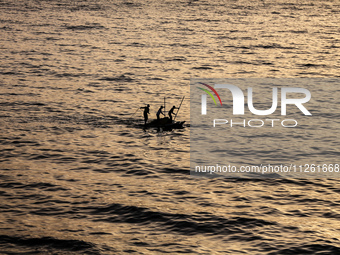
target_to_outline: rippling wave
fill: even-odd
[[[335,1],[240,1],[182,0],[160,1],[153,0],[81,1],[25,1],[3,0],[0,5],[1,64],[0,69],[0,249],[2,254],[197,254],[340,254],[339,223],[340,187],[336,179],[209,179],[190,177],[189,120],[189,78],[252,77],[339,77],[339,22],[340,5]],[[143,117],[138,108],[148,104],[152,105],[150,119],[156,118],[156,112],[166,99],[166,110],[179,103],[186,96],[177,119],[187,122],[184,129],[161,132],[152,129],[142,130]],[[320,106],[320,110],[312,109],[323,116],[320,132],[324,132],[324,139],[313,146],[314,150],[324,150],[335,158],[339,155],[336,134],[329,132],[329,118],[338,119],[338,114]],[[329,97],[329,101],[318,100],[319,104],[328,105],[337,101],[339,91],[330,86],[321,88]],[[230,157],[243,161],[238,152],[248,150],[241,144],[239,148],[230,148]],[[281,154],[282,158],[303,156],[301,151],[295,154]],[[257,134],[239,139],[264,139]],[[271,154],[271,151],[249,151],[249,153]]]

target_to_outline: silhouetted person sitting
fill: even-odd
[[[160,120],[160,115],[161,113],[164,117],[164,112],[163,114],[162,109],[165,107],[161,106],[157,112],[156,114],[158,123]]]
[[[144,109],[143,116],[144,114],[144,125],[146,125],[148,119],[148,115],[150,111],[150,105],[149,104],[145,107],[140,107],[140,109]]]
[[[171,123],[172,121],[172,114],[174,114],[174,111],[173,113],[174,109],[177,109],[175,108],[177,107],[173,106],[168,113]]]

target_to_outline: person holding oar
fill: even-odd
[[[160,120],[160,115],[161,113],[164,117],[164,112],[163,114],[162,109],[165,107],[161,106],[157,112],[156,115],[158,124]]]
[[[146,125],[148,119],[148,115],[150,112],[150,106],[149,104],[145,107],[140,107],[140,109],[144,109],[143,113],[144,119],[144,125]]]
[[[173,106],[168,113],[171,123],[172,123],[172,115],[174,114],[174,110],[177,108],[174,106]]]

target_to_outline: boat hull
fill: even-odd
[[[149,123],[147,123],[146,127],[151,128],[161,128],[164,130],[181,129],[183,129],[185,121],[176,122],[171,121],[168,117],[157,120],[153,120]]]

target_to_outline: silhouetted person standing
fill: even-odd
[[[164,112],[163,114],[162,109],[165,107],[161,106],[157,112],[156,114],[158,123],[160,120],[160,115],[161,113],[164,117]]]
[[[142,107],[139,109],[144,109],[143,116],[144,114],[144,125],[146,125],[148,119],[148,115],[150,111],[150,106],[149,103],[146,107]]]
[[[174,114],[174,111],[173,113],[174,109],[177,109],[175,108],[177,107],[173,106],[168,113],[171,123],[172,121],[172,114]]]

